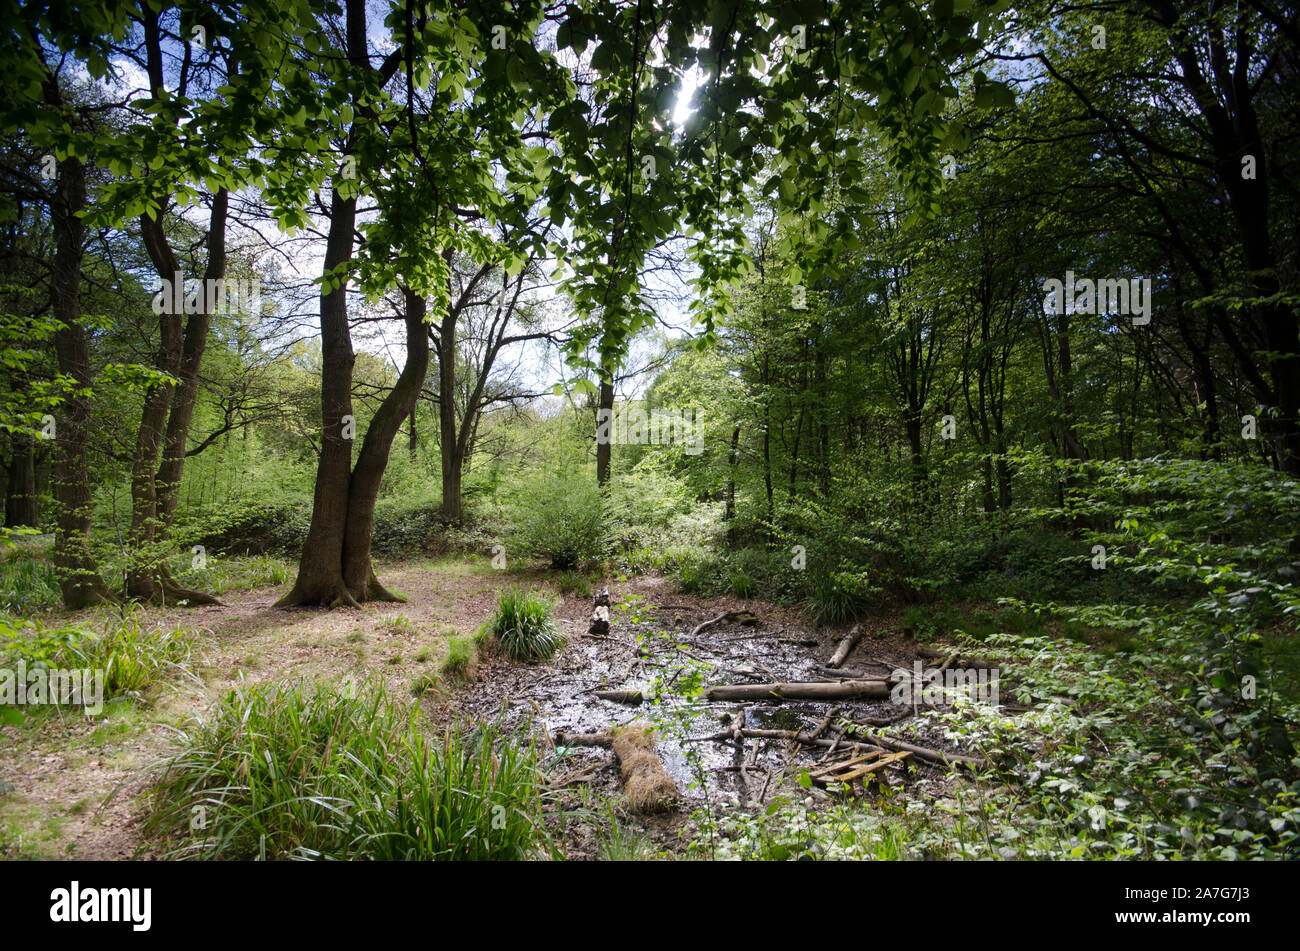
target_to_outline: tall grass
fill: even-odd
[[[52,668],[87,668],[104,671],[105,699],[131,693],[139,693],[168,674],[192,675],[192,661],[195,639],[194,634],[179,626],[168,628],[142,627],[137,611],[129,610],[107,620],[99,631],[89,633],[76,627],[48,628],[38,622],[0,618],[0,664],[13,667],[21,659],[29,668],[39,663]]]
[[[61,593],[55,568],[51,562],[24,552],[19,552],[0,560],[0,610],[16,614],[28,615],[57,607],[61,600]]]
[[[141,691],[167,673],[190,675],[194,645],[194,635],[178,625],[171,628],[145,628],[141,626],[138,613],[131,611],[107,623],[99,634],[89,634],[71,643],[67,649],[68,659],[75,662],[67,665],[104,670],[105,690],[109,697]]]
[[[500,591],[497,613],[488,623],[485,632],[514,660],[537,660],[552,657],[564,645],[564,637],[555,626],[552,615],[555,604],[541,593],[515,587]]]
[[[168,841],[168,857],[232,859],[520,859],[535,853],[545,841],[540,818],[540,777],[533,748],[500,735],[493,724],[472,732],[457,727],[435,741],[426,737],[413,712],[392,701],[378,684],[340,691],[270,683],[229,692],[208,718],[180,734],[180,750],[160,766],[145,832]]]

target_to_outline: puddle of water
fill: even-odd
[[[528,722],[548,732],[596,733],[640,719],[660,723],[658,754],[686,799],[699,802],[705,795],[698,782],[702,771],[711,801],[738,794],[744,788],[738,769],[743,756],[732,743],[683,743],[683,732],[698,737],[725,730],[740,703],[690,705],[675,696],[633,707],[594,698],[593,690],[639,690],[648,695],[657,676],[670,681],[681,664],[700,668],[708,684],[821,679],[814,670],[827,650],[782,642],[783,632],[721,624],[686,644],[683,631],[665,633],[662,627],[646,622],[637,624],[617,623],[609,639],[574,638],[558,657],[538,665],[490,664],[477,683],[469,685],[457,697],[463,713],[474,717],[495,716],[505,698],[511,702],[504,719],[510,727]],[[835,705],[828,703],[748,705],[745,726],[750,728],[799,731],[812,730]],[[749,774],[756,792],[763,785],[764,771],[780,772],[787,760],[785,740],[746,739],[744,758],[752,757],[755,743],[760,747]],[[894,710],[890,705],[853,703],[852,710],[880,715]],[[612,763],[612,753],[579,748],[574,755],[607,757]],[[795,756],[804,767],[818,754],[806,748]],[[777,784],[774,777],[767,791],[769,800]],[[792,641],[809,637],[794,631]]]

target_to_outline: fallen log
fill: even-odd
[[[702,695],[705,700],[816,700],[862,698],[885,699],[891,695],[888,683],[883,680],[859,680],[834,683],[803,682],[721,685],[707,688]]]
[[[926,647],[918,647],[917,652],[920,656],[931,659],[946,659],[953,657],[959,660],[964,667],[979,669],[996,669],[997,665],[983,658],[962,656],[960,652],[954,653],[954,649],[944,650]]]
[[[635,706],[641,704],[644,698],[640,690],[610,690],[608,691],[595,691],[591,694],[599,699],[616,703]]]
[[[855,624],[845,637],[841,641],[828,663],[827,666],[831,668],[838,668],[843,664],[863,635],[860,625]]]
[[[554,738],[555,745],[562,746],[594,747],[611,748],[613,735],[607,732],[591,734],[573,734],[557,731]]]
[[[655,750],[654,727],[634,724],[625,728],[596,734],[568,734],[561,731],[555,734],[555,744],[565,746],[588,746],[612,749],[619,762],[625,797],[630,807],[639,814],[667,811],[672,808],[680,795],[675,784],[664,768]]]
[[[839,680],[864,680],[887,679],[885,671],[892,673],[893,668],[889,665],[877,662],[865,662],[871,665],[882,669],[876,672],[871,672],[861,668],[833,668],[815,664],[811,670],[818,675]]]

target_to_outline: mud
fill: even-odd
[[[585,624],[569,622],[567,647],[551,661],[523,665],[492,658],[482,665],[478,681],[457,691],[447,710],[472,723],[498,718],[506,728],[529,730],[552,753],[552,784],[564,788],[581,782],[603,796],[618,797],[620,780],[616,758],[608,748],[553,746],[555,734],[599,733],[640,720],[657,724],[656,752],[683,797],[682,814],[707,805],[714,810],[768,804],[778,793],[829,802],[822,790],[807,791],[797,782],[801,772],[848,751],[798,745],[787,739],[749,738],[699,742],[700,738],[734,729],[736,716],[744,716],[744,728],[812,732],[834,712],[821,736],[832,741],[843,732],[844,721],[862,721],[866,730],[879,731],[883,720],[911,720],[914,708],[885,701],[750,703],[697,701],[690,698],[706,686],[729,683],[832,680],[820,672],[845,632],[841,629],[814,629],[794,612],[767,605],[723,599],[694,599],[674,592],[660,579],[639,579],[622,586],[614,582],[611,634],[604,637],[587,636]],[[844,666],[884,680],[895,667],[910,669],[918,656],[916,643],[896,633],[896,618],[885,612],[863,621],[867,633]],[[869,781],[903,784],[915,770],[941,775],[944,769],[920,761],[892,766],[872,776]],[[736,608],[749,608],[760,618],[755,626],[725,621],[691,637],[699,623]],[[637,706],[598,699],[594,691],[639,691],[646,700]],[[953,749],[938,736],[922,732],[907,738],[936,750]],[[565,617],[577,613],[566,603]],[[847,792],[861,795],[861,785]]]

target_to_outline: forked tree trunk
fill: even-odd
[[[132,563],[127,572],[126,593],[129,598],[157,603],[219,604],[213,596],[181,586],[173,577],[166,563],[167,538],[183,473],[186,441],[197,395],[197,379],[211,322],[209,283],[224,277],[226,266],[225,235],[228,194],[223,188],[215,195],[207,242],[208,260],[196,307],[182,328],[182,315],[164,311],[160,316],[160,342],[156,367],[179,381],[152,385],[146,395],[132,463]],[[160,218],[145,217],[141,222],[145,246],[161,279],[170,279],[180,270],[178,260],[165,235]]]
[[[402,601],[383,587],[373,573],[370,551],[375,502],[392,443],[416,402],[427,373],[429,349],[425,299],[406,290],[407,361],[392,390],[386,396],[368,427],[354,470],[351,466],[351,438],[344,438],[344,417],[352,417],[351,384],[354,356],[347,319],[346,283],[341,281],[321,299],[323,440],[316,482],[312,519],[294,587],[278,602],[278,606],[356,606],[369,600]],[[326,273],[351,258],[356,202],[334,195],[325,262]]]
[[[199,372],[205,351],[211,324],[211,315],[205,306],[187,320],[178,375],[180,381],[174,393],[163,444],[162,459],[156,477],[158,513],[164,538],[169,533],[172,526],[184,469],[188,434],[197,400]],[[214,195],[207,245],[208,257],[205,279],[209,281],[224,279],[227,270],[226,229],[228,214],[228,190],[223,188]]]
[[[207,240],[207,261],[195,311],[186,321],[168,305],[160,316],[160,341],[156,367],[178,381],[153,385],[147,390],[132,462],[132,493],[131,559],[126,578],[126,597],[154,603],[220,604],[213,596],[183,587],[174,579],[166,562],[167,542],[183,472],[186,444],[197,393],[197,380],[210,326],[211,282],[225,276],[228,191],[223,188],[214,193]],[[141,216],[141,231],[147,254],[161,280],[173,281],[182,270],[163,228],[160,199],[158,214]],[[156,99],[166,94],[158,14],[144,19],[144,34],[151,93]],[[184,298],[184,288],[173,288],[177,297]]]
[[[355,473],[351,470],[353,417],[351,398],[352,373],[355,359],[348,322],[346,266],[352,257],[356,218],[356,196],[345,198],[333,191],[323,272],[332,280],[322,284],[320,312],[322,351],[322,438],[311,521],[294,587],[278,603],[279,607],[356,605],[365,600],[398,600],[377,582],[370,565],[370,542],[375,498],[395,435],[417,399],[427,371],[428,347],[424,300],[406,292],[408,360],[393,390],[386,396],[367,431]],[[369,70],[365,2],[350,0],[345,4],[347,61],[358,74],[370,72],[381,88],[391,75]],[[369,111],[359,104],[362,117]]]
[[[88,542],[92,505],[86,457],[91,409],[89,390],[92,381],[86,332],[80,323],[79,300],[80,269],[83,252],[84,223],[77,213],[85,207],[84,169],[79,159],[70,156],[59,163],[56,194],[50,208],[55,251],[51,280],[52,313],[59,324],[54,341],[59,372],[72,384],[56,418],[53,482],[57,524],[54,559],[64,605],[73,610],[117,601],[98,573]],[[46,80],[46,100],[51,105],[60,105],[57,84],[52,77]]]

